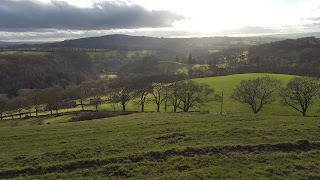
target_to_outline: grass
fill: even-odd
[[[248,113],[251,112],[249,105],[237,102],[231,98],[231,96],[235,88],[242,80],[246,80],[252,78],[267,76],[278,79],[282,82],[284,87],[292,78],[296,77],[291,75],[275,74],[252,73],[250,74],[240,74],[210,78],[204,78],[194,79],[195,82],[206,84],[210,86],[215,89],[215,92],[221,94],[222,90],[224,93],[224,110],[228,113],[240,113],[244,112]],[[300,113],[289,107],[283,106],[279,97],[278,97],[275,102],[269,105],[264,106],[261,112],[263,114],[286,115],[300,115]],[[319,107],[316,103],[312,105],[308,111],[308,116],[318,116],[320,115],[319,111]],[[213,102],[209,104],[207,109],[210,109],[215,112],[220,112],[220,102]],[[315,102],[319,102],[318,100]]]
[[[295,76],[272,74],[242,74],[219,77],[194,79],[197,83],[204,83],[214,87],[217,93],[224,91],[226,115],[216,115],[221,105],[217,102],[212,102],[199,110],[206,110],[210,109],[210,113],[199,112],[191,113],[140,113],[90,121],[70,122],[73,115],[57,116],[50,116],[38,118],[20,119],[11,119],[0,121],[0,178],[31,179],[173,179],[320,179],[320,142],[319,138],[320,128],[320,121],[318,117],[312,117],[319,114],[317,106],[313,106],[309,113],[309,117],[303,117],[291,108],[282,106],[279,100],[270,105],[265,106],[262,112],[256,115],[252,114],[248,106],[234,101],[229,97],[238,83],[242,80],[259,77],[267,75],[278,79],[286,84]],[[139,110],[138,106],[131,102],[127,108],[131,110]],[[148,103],[146,108],[149,112],[155,110],[154,104]],[[60,113],[67,112],[80,111],[79,107],[74,109],[61,110]],[[103,104],[100,109],[112,109],[111,105]],[[85,109],[93,109],[92,106]]]
[[[188,73],[189,67],[189,65],[177,62],[171,61],[159,61],[159,63],[158,67],[162,72],[167,73],[173,74],[179,72],[181,72]]]
[[[317,160],[320,156],[320,152],[317,148],[304,151],[262,150],[250,152],[239,149],[239,147],[250,146],[258,146],[262,144],[274,144],[293,143],[299,140],[307,140],[311,142],[319,142],[320,123],[319,118],[313,117],[260,115],[254,115],[245,113],[233,115],[220,115],[197,113],[141,113],[92,121],[34,126],[0,127],[0,162],[0,176],[5,178],[4,174],[9,174],[13,177],[27,179],[87,178],[98,179],[120,179],[124,178],[137,179],[270,179],[281,179],[285,178],[304,179],[319,178],[320,164]],[[220,151],[210,154],[202,153],[207,147],[219,147]],[[190,155],[181,152],[194,152],[198,155]],[[231,150],[227,147],[233,147],[240,150]],[[56,123],[60,120],[49,120]]]
[[[0,51],[0,54],[20,54],[31,55],[35,55],[44,56],[49,54],[52,52],[48,52],[34,51]]]

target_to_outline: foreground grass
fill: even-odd
[[[157,179],[206,179],[210,178],[255,179],[281,178],[318,179],[320,172],[320,150],[316,148],[297,150],[289,149],[293,146],[289,144],[286,151],[279,149],[263,149],[252,151],[245,150],[242,146],[258,147],[262,144],[273,144],[294,143],[300,140],[307,140],[311,142],[319,142],[320,120],[315,117],[283,116],[240,114],[222,116],[220,115],[195,113],[141,113],[124,116],[91,121],[57,124],[46,124],[39,126],[0,127],[0,177],[22,177],[26,179],[45,178],[49,179],[66,178],[81,178],[104,179],[108,178]],[[206,153],[205,149],[218,148],[216,153]]]

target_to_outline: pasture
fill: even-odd
[[[319,142],[320,124],[319,118],[313,117],[261,115],[244,114],[230,115],[219,115],[204,113],[141,113],[124,116],[89,121],[28,126],[6,127],[0,128],[0,161],[0,178],[47,179],[67,178],[118,179],[126,178],[133,179],[204,179],[213,178],[246,179],[291,178],[306,179],[319,178],[320,168],[319,158],[320,150]]]
[[[261,113],[254,115],[248,106],[234,101],[230,97],[236,85],[242,80],[259,77],[267,75],[278,79],[285,84],[295,76],[271,74],[242,74],[209,78],[193,79],[199,83],[204,83],[213,87],[216,93],[224,91],[224,110],[226,114],[218,114],[220,107],[220,102],[211,102],[204,106],[193,108],[191,113],[153,112],[157,106],[149,101],[146,109],[148,113],[137,113],[128,115],[89,121],[71,122],[72,114],[55,117],[42,117],[26,119],[7,119],[0,122],[0,178],[31,179],[183,179],[320,179],[320,142],[319,138],[320,130],[319,106],[316,102],[308,112],[308,117],[303,117],[293,109],[281,105],[280,99],[271,104],[264,107]],[[141,109],[133,102],[128,105],[127,110],[134,111]],[[113,110],[110,105],[104,104],[99,108],[107,110]],[[60,111],[65,112],[79,111],[79,108]],[[86,107],[87,111],[93,107]]]

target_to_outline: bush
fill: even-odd
[[[126,115],[134,113],[135,112],[122,112],[106,111],[103,111],[99,112],[83,112],[70,119],[71,122],[82,121],[89,120],[100,119],[105,118],[118,116],[122,115]]]

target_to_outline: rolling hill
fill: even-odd
[[[225,91],[225,115],[204,112],[184,113],[155,113],[149,112],[96,120],[77,122],[70,122],[71,115],[44,118],[33,118],[21,120],[6,120],[0,121],[0,148],[5,150],[0,152],[0,178],[27,179],[84,179],[89,177],[96,179],[148,179],[152,178],[165,179],[268,179],[299,178],[318,179],[320,167],[318,161],[320,152],[319,133],[319,117],[301,117],[292,110],[284,108],[276,103],[270,105],[257,115],[253,115],[248,108],[231,100],[229,96],[237,84],[242,80],[268,75],[286,83],[295,76],[275,74],[239,74],[227,76],[193,79],[199,83],[205,83],[215,88],[216,92]],[[213,108],[213,112],[219,105],[213,103],[203,109]],[[135,106],[131,104],[130,110],[134,110]]]
[[[256,45],[277,40],[276,38],[266,37],[214,37],[192,38],[160,38],[140,36],[132,36],[116,34],[117,35],[110,35],[98,37],[92,37],[77,39],[67,40],[60,42],[41,44],[36,44],[32,46],[28,46],[28,48],[34,47],[49,48],[56,48],[60,47],[73,48],[99,48],[103,49],[124,50],[154,50],[166,52],[173,52],[187,54],[191,52],[195,53],[204,52],[214,49],[232,48],[239,47],[247,47],[252,45]],[[24,46],[19,46],[20,48]]]
[[[235,101],[230,97],[237,85],[243,80],[247,80],[251,78],[255,78],[259,77],[268,76],[275,78],[281,81],[285,85],[295,76],[289,75],[276,74],[258,73],[252,73],[248,74],[238,74],[225,76],[213,77],[194,79],[195,82],[200,83],[207,84],[216,90],[215,92],[220,94],[223,90],[225,99],[224,104],[224,111],[231,114],[238,113],[248,113],[252,112],[249,106],[245,104],[241,104]],[[297,115],[301,115],[291,108],[282,106],[280,100],[278,100],[271,104],[272,105],[267,105],[263,108],[261,113],[266,114],[286,115],[290,115],[294,114]],[[214,102],[210,105],[215,113],[220,111],[220,103],[216,102]],[[312,113],[316,113],[317,106],[313,108]]]

